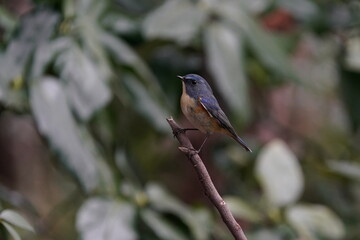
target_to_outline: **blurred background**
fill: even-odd
[[[249,238],[256,240],[271,240],[360,239],[360,3],[355,0],[167,0],[102,0],[0,0],[0,239],[162,240],[208,240],[233,239],[216,212],[204,195],[193,168],[180,151],[165,118],[172,116],[181,126],[192,127],[178,108],[182,82],[175,76],[196,72],[207,79],[238,133],[253,150],[252,154],[246,153],[235,141],[220,135],[212,136],[203,149],[201,155],[217,187]],[[205,137],[202,133],[187,133],[195,147],[199,146]]]

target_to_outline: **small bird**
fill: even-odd
[[[183,129],[183,131],[190,130],[199,130],[207,135],[204,141],[197,152],[199,153],[205,142],[212,133],[222,133],[231,137],[236,141],[247,151],[251,152],[250,148],[245,143],[237,134],[223,111],[220,107],[217,100],[213,94],[213,92],[210,86],[204,78],[196,74],[188,74],[184,76],[178,76],[182,81],[182,89],[183,89],[180,103],[182,111],[187,118],[196,128]]]

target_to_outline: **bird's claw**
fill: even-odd
[[[173,130],[173,136],[174,138],[178,136],[178,135],[186,132],[186,129],[179,128],[175,130]]]
[[[199,130],[196,128],[178,128],[175,130],[173,130],[173,135],[175,138],[178,134],[185,133],[187,132],[185,131],[194,130]]]

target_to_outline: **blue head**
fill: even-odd
[[[184,76],[177,76],[182,80],[183,84],[183,87],[187,94],[188,95],[193,98],[198,99],[196,98],[201,97],[208,96],[213,94],[212,90],[210,86],[205,79],[200,76],[196,74],[188,74]]]

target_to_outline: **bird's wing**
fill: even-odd
[[[214,97],[201,97],[200,96],[199,101],[206,111],[207,111],[210,116],[218,120],[219,124],[224,128],[228,130],[231,134],[236,136],[237,135],[230,122],[225,114],[220,107],[217,101]]]
[[[244,149],[251,152],[251,150],[245,143],[236,133],[225,114],[220,107],[215,97],[205,97],[207,98],[201,97],[200,96],[199,101],[201,104],[211,117],[215,118],[223,128],[227,130],[226,134],[228,134],[232,137],[239,143],[243,146]]]

